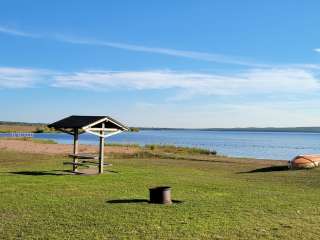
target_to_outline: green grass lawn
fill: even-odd
[[[320,231],[320,180],[320,169],[295,171],[269,171],[265,168],[271,163],[241,160],[227,160],[221,157],[211,156],[201,160],[197,158],[171,159],[148,156],[137,158],[114,155],[109,161],[113,163],[109,173],[92,176],[80,176],[68,175],[62,171],[70,167],[62,165],[65,157],[8,152],[0,149],[0,239],[251,239],[317,239]],[[183,202],[171,206],[148,204],[148,188],[160,185],[171,185],[173,199]]]

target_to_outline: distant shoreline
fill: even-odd
[[[141,130],[156,130],[154,131],[161,130],[161,131],[168,130],[191,131],[213,131],[236,132],[291,132],[312,133],[320,133],[320,127],[260,127],[250,127],[240,128],[242,127],[236,128],[172,128],[150,127],[131,127],[133,128]],[[0,121],[0,128],[5,125],[7,130],[11,125],[14,129],[15,128],[19,126],[23,127],[26,131],[30,126],[31,128],[29,129],[34,131],[37,128],[45,127],[48,124],[44,123],[36,123],[16,122],[4,121]],[[0,131],[1,132],[6,132],[4,131]]]
[[[232,128],[149,128],[141,127],[140,130],[160,130],[164,131],[168,130],[189,131],[211,131],[232,132],[291,132],[310,133],[320,133],[320,127],[302,127],[282,128]]]

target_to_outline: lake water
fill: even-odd
[[[221,155],[240,157],[245,157],[261,159],[271,159],[288,160],[299,154],[309,154],[320,153],[320,133],[299,133],[277,132],[249,132],[209,131],[187,130],[143,130],[139,132],[125,132],[106,139],[107,142],[116,143],[133,143],[142,145],[147,144],[173,144],[179,146],[183,146],[198,147],[217,151]],[[63,143],[72,144],[72,136],[62,133],[42,133],[33,135],[35,138],[48,139],[52,139],[59,143]],[[80,144],[98,144],[98,137],[88,134],[82,134],[80,137]]]

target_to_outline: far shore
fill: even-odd
[[[157,127],[130,127],[131,132],[138,132],[141,130],[167,131],[219,131],[230,132],[228,131],[237,132],[282,132],[305,133],[320,133],[320,127],[314,126],[310,127],[241,127],[219,128],[214,127],[204,128],[191,128]],[[12,122],[0,121],[0,133],[28,132],[33,133],[57,133],[57,131],[48,128],[46,123],[34,123],[16,122]]]

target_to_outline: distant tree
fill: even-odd
[[[130,130],[130,132],[139,132],[141,130],[139,128],[135,127],[131,127]]]

